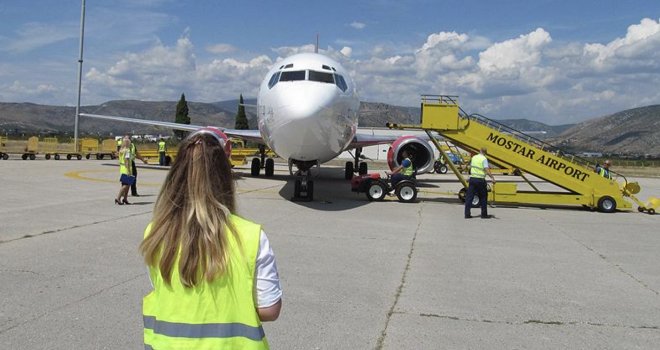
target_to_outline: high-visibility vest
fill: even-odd
[[[159,152],[165,152],[166,150],[166,143],[164,141],[160,141],[158,144],[159,150]]]
[[[119,157],[120,170],[120,174],[124,174],[128,175],[129,173],[129,171],[126,163],[125,152],[129,152],[129,150],[124,150],[126,151],[120,152]]]
[[[611,180],[612,178],[611,174],[609,170],[602,167],[600,167],[599,170],[599,175]]]
[[[402,175],[407,176],[412,176],[414,173],[414,169],[412,163],[412,162],[409,158],[405,158],[404,161],[407,160],[411,163],[410,164],[408,167],[404,167],[402,170]],[[403,161],[402,162],[403,164]]]
[[[470,176],[474,178],[480,178],[485,179],[486,175],[486,171],[483,166],[484,161],[487,160],[485,156],[479,153],[479,154],[474,155],[471,160],[470,167]]]
[[[162,278],[158,266],[149,266],[150,274],[154,290],[143,298],[144,341],[146,349],[269,349],[268,344],[257,312],[253,294],[255,279],[256,258],[258,254],[261,226],[233,215],[230,218],[240,237],[240,247],[233,235],[228,233],[226,252],[229,259],[226,272],[209,283],[203,277],[194,288],[185,288],[180,281],[178,258],[172,269],[171,285],[167,285]],[[150,233],[151,223],[145,229],[145,237]]]
[[[119,147],[121,146],[123,141],[121,140],[123,139],[119,139],[119,141],[118,139],[116,143],[118,148]]]
[[[136,147],[132,142],[130,145],[130,160],[133,161],[135,160],[137,151],[136,148]]]

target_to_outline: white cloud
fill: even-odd
[[[366,26],[366,24],[361,22],[355,21],[351,23],[350,24],[350,25],[352,28],[360,30],[365,28]]]
[[[236,51],[235,47],[229,44],[223,44],[222,43],[218,44],[210,45],[206,47],[206,51],[216,54],[221,54],[230,53]]]
[[[15,38],[2,38],[0,41],[0,51],[15,53],[25,53],[45,46],[54,44],[65,40],[76,39],[79,37],[79,30],[74,23],[61,23],[56,25],[44,23],[38,23],[34,22],[25,24],[17,31]]]
[[[345,45],[340,51],[344,56],[349,57],[350,57],[352,53],[352,48],[350,47],[346,47]]]

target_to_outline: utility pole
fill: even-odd
[[[85,14],[85,0],[82,0],[81,11],[80,38],[80,53],[78,61],[78,85],[77,102],[75,114],[74,129],[74,149],[75,153],[78,153],[78,130],[81,95],[81,85],[82,75],[83,55],[84,32]]]

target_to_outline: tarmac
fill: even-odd
[[[658,349],[660,341],[660,216],[631,212],[607,214],[576,208],[536,208],[493,205],[488,210],[495,219],[463,219],[463,205],[453,195],[461,186],[451,175],[427,174],[420,176],[421,190],[417,203],[404,204],[389,196],[384,202],[369,202],[363,194],[352,193],[340,167],[323,167],[315,180],[315,202],[290,202],[293,186],[285,166],[277,165],[274,178],[250,178],[248,166],[235,169],[239,202],[239,214],[263,225],[276,255],[284,296],[280,319],[263,325],[272,349]],[[137,250],[145,227],[150,220],[154,201],[167,171],[156,166],[140,166],[138,178],[140,197],[130,198],[134,205],[114,206],[113,199],[119,189],[118,168],[112,160],[12,160],[0,161],[2,184],[0,208],[0,349],[142,349],[141,299],[150,289],[146,268]],[[641,199],[660,195],[660,178],[640,178]]]

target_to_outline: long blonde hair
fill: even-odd
[[[180,281],[185,287],[192,287],[198,284],[201,277],[210,282],[217,276],[226,272],[230,257],[227,255],[228,233],[233,234],[236,240],[240,244],[239,238],[229,219],[231,214],[235,211],[235,190],[230,163],[219,139],[207,132],[195,132],[181,143],[176,159],[165,181],[155,204],[151,231],[141,244],[139,248],[147,265],[159,268],[162,277],[167,284],[171,284],[172,270],[178,258]]]

